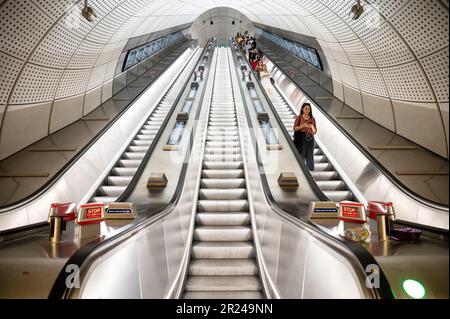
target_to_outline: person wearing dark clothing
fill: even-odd
[[[311,105],[308,103],[304,103],[301,108],[300,115],[296,119],[294,125],[294,143],[296,147],[301,155],[306,161],[307,166],[310,171],[314,171],[314,153],[315,141],[314,136],[317,132],[317,128],[315,119],[312,114]]]

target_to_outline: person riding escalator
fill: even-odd
[[[301,155],[306,161],[307,166],[310,171],[314,171],[314,153],[315,141],[314,136],[317,132],[317,128],[315,119],[312,114],[311,105],[308,103],[304,103],[301,108],[300,115],[296,119],[294,123],[294,143],[296,147]]]

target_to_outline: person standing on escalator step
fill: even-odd
[[[294,126],[294,143],[296,147],[301,155],[306,161],[307,166],[310,171],[314,171],[314,153],[315,141],[314,136],[317,132],[317,128],[315,119],[312,114],[311,105],[308,103],[304,103],[301,108],[299,116],[295,119]]]

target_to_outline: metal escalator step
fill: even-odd
[[[227,189],[240,188],[245,187],[246,183],[244,178],[240,178],[236,179],[201,179],[201,188],[208,188],[223,189]]]
[[[311,174],[316,181],[320,181],[335,180],[339,178],[339,175],[334,171],[326,171],[322,172],[316,171],[312,171]]]
[[[339,180],[334,180],[336,181],[318,181],[316,182],[319,187],[322,191],[332,191],[345,190],[346,188],[346,186],[344,182]]]
[[[334,169],[330,163],[319,163],[314,165],[314,171],[330,171]]]
[[[152,144],[152,140],[138,140],[136,139],[131,142],[131,146],[148,146],[148,147]]]
[[[204,161],[209,162],[219,161],[222,162],[242,162],[242,155],[240,154],[204,154]]]
[[[208,154],[239,154],[241,153],[241,149],[238,147],[232,147],[234,148],[229,147],[225,148],[219,147],[206,147],[205,149],[205,153]]]
[[[238,135],[230,136],[212,135],[207,135],[206,141],[213,141],[217,142],[219,141],[226,142],[235,141],[239,141],[239,137]]]
[[[107,181],[108,185],[115,186],[126,186],[131,182],[132,178],[132,176],[109,176],[107,179]]]
[[[232,169],[219,170],[203,169],[202,172],[202,178],[209,178],[218,179],[222,178],[226,179],[231,178],[231,179],[242,178],[245,176],[244,171],[243,169],[231,170]]]
[[[142,161],[140,160],[133,160],[123,159],[118,161],[120,162],[118,163],[120,166],[121,167],[132,168],[136,168],[140,165]]]
[[[223,169],[243,169],[244,165],[243,166],[243,162],[203,162],[203,168],[206,169],[218,170]]]
[[[247,226],[196,226],[194,230],[194,240],[198,241],[207,242],[214,242],[218,241],[223,242],[234,242],[239,241],[246,242],[252,240],[252,229]]]
[[[209,276],[234,276],[238,275],[245,276],[258,275],[258,269],[256,263],[254,259],[192,259],[189,266],[188,274],[198,276],[198,275]]]
[[[197,211],[202,212],[223,212],[244,211],[248,211],[249,207],[249,204],[247,200],[199,200],[197,204]]]
[[[229,135],[234,136],[238,135],[237,131],[230,131],[222,130],[218,131],[208,130],[208,135],[211,136],[231,136]]]
[[[219,142],[210,141],[206,142],[206,147],[240,147],[240,143],[235,141],[229,142]]]
[[[225,212],[227,213],[219,212],[210,212],[206,213],[197,213],[196,218],[196,225],[203,226],[243,226],[250,225],[251,218],[249,212]]]
[[[327,158],[323,155],[314,155],[314,162],[317,163],[325,163],[327,162]]]
[[[130,152],[141,153],[146,153],[148,151],[149,147],[147,146],[134,146],[130,145],[127,150]]]
[[[131,167],[133,168],[127,167],[116,167],[112,169],[112,174],[116,176],[132,176],[136,173],[137,169],[137,167]]]
[[[110,197],[117,197],[119,196],[125,191],[126,187],[127,186],[101,186],[97,191],[98,195]]]
[[[258,276],[192,276],[188,276],[186,283],[185,289],[187,292],[192,291],[260,291],[262,287]]]
[[[353,198],[353,194],[349,191],[324,191],[324,194],[332,201],[338,202],[347,200],[351,200]]]
[[[240,259],[247,258],[255,258],[255,249],[252,242],[194,242],[192,246],[192,258],[202,259],[206,258],[211,259],[215,259],[236,258]]]
[[[145,157],[146,153],[144,152],[125,152],[123,156],[124,159],[135,160],[141,160]]]
[[[103,204],[108,204],[115,201],[118,198],[116,197],[100,196],[95,196],[93,200],[94,202],[105,203]]]
[[[156,136],[156,134],[157,134],[159,130],[155,129],[151,130],[142,129],[139,133],[139,134],[146,135],[151,135]]]
[[[203,189],[200,189],[199,194],[199,199],[218,200],[228,200],[243,199],[247,198],[247,191],[245,188],[225,189],[216,189],[207,188]]]
[[[183,294],[183,299],[240,299],[263,299],[264,297],[263,293],[259,291],[193,291],[191,292],[187,292]]]
[[[135,138],[135,140],[153,140],[155,136],[156,135],[151,134],[138,134]]]

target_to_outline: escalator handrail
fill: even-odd
[[[269,58],[272,63],[276,66],[281,73],[288,78],[293,85],[308,98],[335,127],[376,166],[396,187],[412,199],[421,203],[422,204],[435,209],[443,211],[448,211],[449,207],[445,205],[426,198],[419,194],[418,194],[402,183],[389,171],[361,144],[349,133],[327,112],[306,92],[296,83],[292,77],[285,72],[283,70],[272,58]]]
[[[57,172],[42,186],[31,194],[14,203],[3,206],[0,207],[0,214],[5,213],[9,211],[18,209],[32,202],[44,194],[83,156],[106,132],[118,121],[120,117],[126,113],[133,105],[150,87],[153,84],[163,76],[167,72],[170,67],[170,64],[165,70],[154,79],[152,81],[142,92],[132,99],[126,107],[122,110],[111,120],[85,145]],[[46,224],[45,222],[43,223],[38,223],[22,227],[20,229],[27,229],[41,226]],[[188,39],[179,46],[181,47],[188,43]],[[0,232],[0,236],[4,233]],[[180,55],[185,52],[185,49]]]
[[[169,203],[164,207],[157,209],[152,217],[140,217],[128,225],[121,228],[117,232],[110,234],[103,238],[96,239],[88,243],[79,249],[69,258],[60,272],[51,289],[48,299],[61,299],[69,297],[71,288],[66,287],[66,282],[67,274],[65,270],[68,265],[77,265],[81,271],[91,255],[96,251],[109,245],[111,249],[145,228],[155,223],[173,212],[177,205],[181,196],[185,181],[190,156],[192,150],[194,135],[193,133],[198,125],[196,120],[191,131],[188,146],[178,182],[173,196]],[[196,114],[196,119],[198,119],[201,109],[199,105]],[[210,74],[209,71],[204,81],[207,83]],[[203,100],[205,93],[204,89],[200,98]],[[186,83],[190,82],[191,75]],[[178,104],[179,100],[173,103]],[[207,62],[210,64],[212,59]],[[194,67],[193,72],[196,71]]]
[[[389,283],[382,269],[374,257],[362,246],[349,240],[340,238],[335,234],[328,230],[315,224],[306,218],[297,218],[289,215],[289,213],[284,209],[280,207],[273,197],[265,174],[264,173],[264,165],[261,160],[259,154],[257,141],[251,129],[253,127],[248,109],[248,105],[245,98],[243,98],[244,108],[245,109],[247,122],[251,133],[252,142],[255,146],[255,150],[257,163],[259,169],[259,173],[262,183],[261,183],[267,203],[273,210],[275,212],[282,217],[287,219],[296,225],[310,230],[314,233],[315,232],[319,233],[348,251],[354,256],[361,265],[362,269],[366,269],[367,265],[376,265],[380,272],[380,288],[372,288],[375,293],[379,298],[386,299],[394,299]],[[242,84],[239,84],[242,96],[245,96],[243,91]],[[235,71],[239,77],[237,69],[235,67]],[[320,237],[316,239],[323,241]]]

